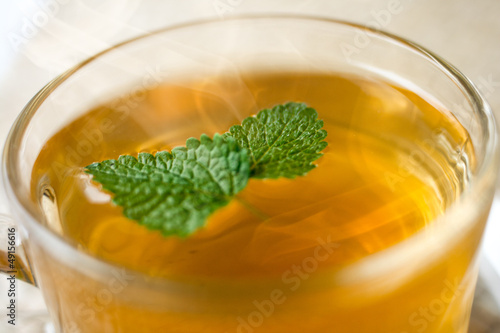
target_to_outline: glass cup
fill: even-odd
[[[5,179],[14,225],[5,218],[0,219],[3,228],[18,228],[23,243],[16,246],[17,256],[14,269],[18,279],[40,286],[57,332],[85,332],[267,332],[408,333],[415,332],[466,333],[478,270],[477,252],[493,196],[499,158],[495,123],[490,108],[469,79],[445,61],[421,47],[396,36],[354,24],[329,19],[285,16],[263,16],[207,21],[172,27],[125,42],[98,54],[56,78],[46,86],[30,101],[16,121],[7,140],[3,161]],[[64,237],[53,216],[44,215],[40,207],[54,204],[49,191],[40,203],[32,200],[30,180],[35,159],[47,140],[59,130],[91,108],[129,92],[156,86],[166,79],[208,77],[242,70],[277,71],[297,70],[344,73],[379,78],[424,94],[452,113],[469,133],[473,149],[470,160],[458,146],[453,150],[443,150],[438,139],[432,141],[443,156],[466,167],[462,176],[468,180],[460,195],[430,227],[387,249],[355,262],[337,271],[311,276],[298,290],[283,297],[283,282],[274,280],[193,282],[154,278],[115,265],[81,251]],[[314,297],[316,306],[303,307],[304,299]],[[1,261],[2,272],[12,271],[8,261]]]

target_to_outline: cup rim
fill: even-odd
[[[57,76],[43,87],[26,105],[13,123],[6,140],[2,158],[2,175],[7,193],[11,203],[26,214],[28,218],[25,223],[45,237],[62,246],[73,255],[79,256],[103,269],[123,269],[132,275],[145,277],[149,280],[168,281],[167,278],[152,277],[142,272],[129,269],[86,252],[78,250],[74,245],[52,230],[40,223],[36,214],[22,199],[17,187],[10,181],[18,175],[16,153],[31,120],[39,107],[54,90],[67,79],[93,61],[114,50],[142,39],[180,29],[205,25],[220,22],[256,20],[260,19],[287,20],[291,19],[330,23],[337,25],[350,27],[354,30],[363,30],[376,36],[394,41],[400,46],[411,49],[442,70],[444,75],[453,78],[469,99],[475,112],[481,115],[481,123],[488,135],[485,145],[485,155],[474,177],[468,185],[466,190],[442,214],[431,222],[446,230],[451,223],[440,223],[440,220],[466,220],[461,212],[468,207],[470,211],[481,211],[475,199],[480,197],[482,192],[494,186],[497,168],[500,163],[500,152],[495,120],[491,109],[471,80],[444,59],[416,43],[382,30],[343,20],[320,16],[289,14],[256,15],[239,15],[221,20],[214,18],[192,21],[165,27],[118,43],[90,57]],[[398,254],[421,248],[419,237],[423,239],[422,229],[408,238],[379,252],[363,258],[349,267],[341,276],[341,282],[347,285],[371,279],[370,271],[384,269],[391,270],[402,264],[408,264],[408,259]],[[459,228],[455,227],[450,233],[442,232],[441,240],[428,245],[437,249],[442,242],[453,238]],[[483,208],[489,205],[488,199],[480,202]],[[459,211],[457,201],[461,201]]]

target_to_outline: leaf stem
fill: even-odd
[[[244,199],[238,196],[235,196],[235,199],[240,203],[247,209],[252,213],[258,217],[263,220],[265,220],[269,219],[269,216],[256,208]]]

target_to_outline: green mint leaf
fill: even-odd
[[[234,140],[216,134],[213,140],[203,134],[199,140],[192,138],[188,139],[185,147],[177,147],[170,152],[164,151],[156,154],[140,153],[137,158],[129,155],[120,156],[117,160],[108,160],[87,166],[84,171],[93,176],[93,180],[102,184],[103,188],[114,194],[113,202],[124,208],[124,215],[151,229],[159,230],[165,235],[174,235],[185,237],[204,225],[208,216],[219,208],[226,205],[234,195],[241,191],[246,186],[250,172],[250,160],[246,150],[241,148]]]
[[[125,216],[151,229],[159,230],[165,235],[187,236],[204,225],[208,216],[216,210],[224,206],[247,185],[249,177],[260,178],[291,178],[304,175],[316,166],[311,163],[321,156],[321,151],[328,145],[324,140],[327,134],[323,128],[323,122],[317,119],[316,111],[301,103],[290,103],[261,111],[254,117],[248,117],[240,125],[232,126],[229,132],[223,135],[216,134],[213,140],[203,134],[200,139],[191,138],[186,141],[186,147],[177,147],[170,152],[164,151],[156,154],[140,153],[137,158],[129,155],[120,156],[117,160],[108,160],[87,166],[84,171],[92,175],[94,181],[102,184],[103,188],[114,194],[113,203],[123,207]]]
[[[281,177],[292,178],[304,175],[316,166],[311,163],[321,156],[321,151],[328,145],[324,140],[328,133],[322,129],[323,121],[317,119],[317,112],[304,104],[291,102],[284,105],[278,105],[271,109],[263,109],[254,117],[249,117],[242,121],[242,125],[236,125],[231,127],[229,132],[223,136],[227,139],[233,137],[241,147],[248,149],[251,159],[251,178],[277,178]]]

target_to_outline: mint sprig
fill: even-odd
[[[327,143],[323,140],[327,134],[322,128],[323,122],[317,119],[317,111],[300,103],[290,103],[261,111],[254,117],[248,117],[239,125],[233,126],[228,133],[222,135],[216,134],[213,140],[203,134],[200,139],[191,138],[186,141],[186,147],[175,147],[171,152],[163,151],[156,154],[140,153],[136,158],[130,155],[122,155],[116,160],[107,160],[85,167],[85,172],[92,175],[94,181],[100,183],[104,189],[112,193],[114,203],[123,207],[125,216],[151,229],[158,230],[165,236],[172,235],[186,237],[204,225],[208,216],[218,209],[228,204],[237,193],[244,189],[250,177],[262,179],[283,177],[292,178],[305,174],[316,166],[311,163],[319,158]]]

